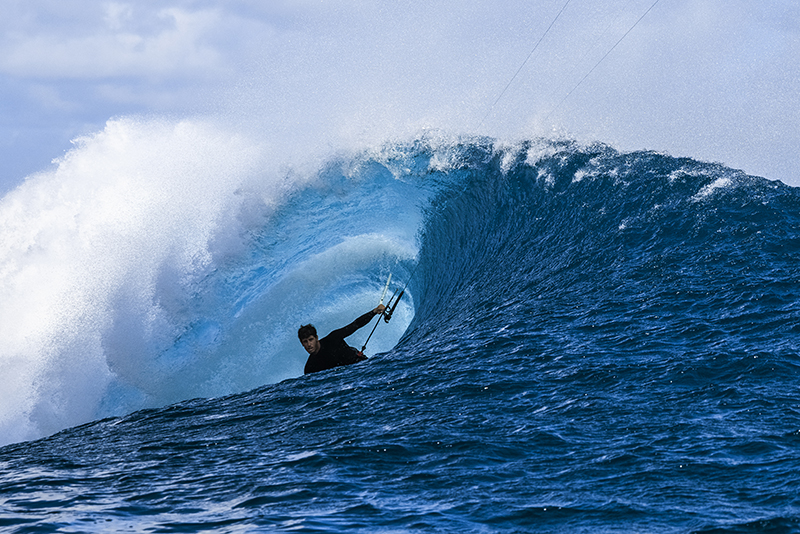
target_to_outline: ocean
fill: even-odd
[[[248,144],[199,124],[150,123],[121,118],[2,200],[2,404],[0,420],[0,528],[5,532],[174,532],[779,533],[800,531],[800,196],[798,189],[716,164],[647,151],[624,153],[604,144],[586,145],[563,139],[502,140],[430,133],[311,160],[307,166],[267,170]],[[378,324],[363,363],[302,376],[306,355],[296,338],[297,327],[311,321],[324,334],[374,307],[390,272],[389,296],[409,285],[391,322]],[[347,339],[360,349],[375,322]]]

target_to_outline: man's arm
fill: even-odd
[[[351,335],[361,328],[367,325],[374,316],[382,314],[385,309],[385,305],[381,305],[359,317],[347,326],[336,330],[330,333],[329,336],[339,337],[343,339]]]

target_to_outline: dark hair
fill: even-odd
[[[304,325],[299,328],[298,333],[298,337],[301,341],[311,336],[318,337],[317,332],[314,326],[310,324]]]

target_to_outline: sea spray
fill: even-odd
[[[405,185],[385,170],[377,179],[351,159],[332,159],[321,168],[308,164],[299,172],[257,140],[208,121],[127,118],[110,121],[102,132],[79,139],[53,170],[33,176],[1,201],[0,370],[5,378],[0,389],[0,443],[31,439],[98,418],[195,397],[230,394],[301,374],[304,354],[295,338],[298,325],[315,320],[321,329],[340,327],[377,303],[372,286],[381,274],[414,257],[420,207],[416,193],[401,199]],[[411,319],[409,303],[395,324],[381,328],[370,348],[388,351]],[[314,203],[332,192],[326,208],[343,213],[361,209],[361,216],[345,226]],[[371,215],[360,207],[374,199],[369,190],[382,194]],[[380,189],[387,180],[396,188]]]
[[[185,328],[181,311],[190,297],[194,283],[204,277],[228,248],[238,246],[236,232],[226,232],[227,242],[221,240],[220,224],[235,221],[241,198],[236,192],[248,186],[263,166],[258,146],[203,122],[132,119],[111,120],[102,132],[79,139],[53,170],[30,177],[0,203],[0,341],[0,363],[3,379],[0,407],[0,433],[4,442],[34,437],[97,417],[97,407],[113,382],[122,387],[140,385],[155,369],[154,355],[173,343],[177,332]],[[141,397],[129,407],[141,406]]]

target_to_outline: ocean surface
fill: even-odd
[[[513,142],[432,134],[332,156],[272,175],[247,164],[249,147],[194,125],[146,125],[121,120],[79,146],[53,170],[32,178],[0,204],[6,240],[2,267],[4,388],[0,421],[0,529],[4,532],[301,532],[800,533],[800,194],[797,189],[715,164],[651,152],[621,153],[608,146],[540,139]],[[390,295],[410,284],[391,323],[379,323],[361,364],[302,377],[305,354],[296,337],[297,326],[310,321],[327,333],[375,306],[390,271]],[[162,146],[182,156],[168,166],[151,162]],[[360,349],[374,322],[347,340]]]

